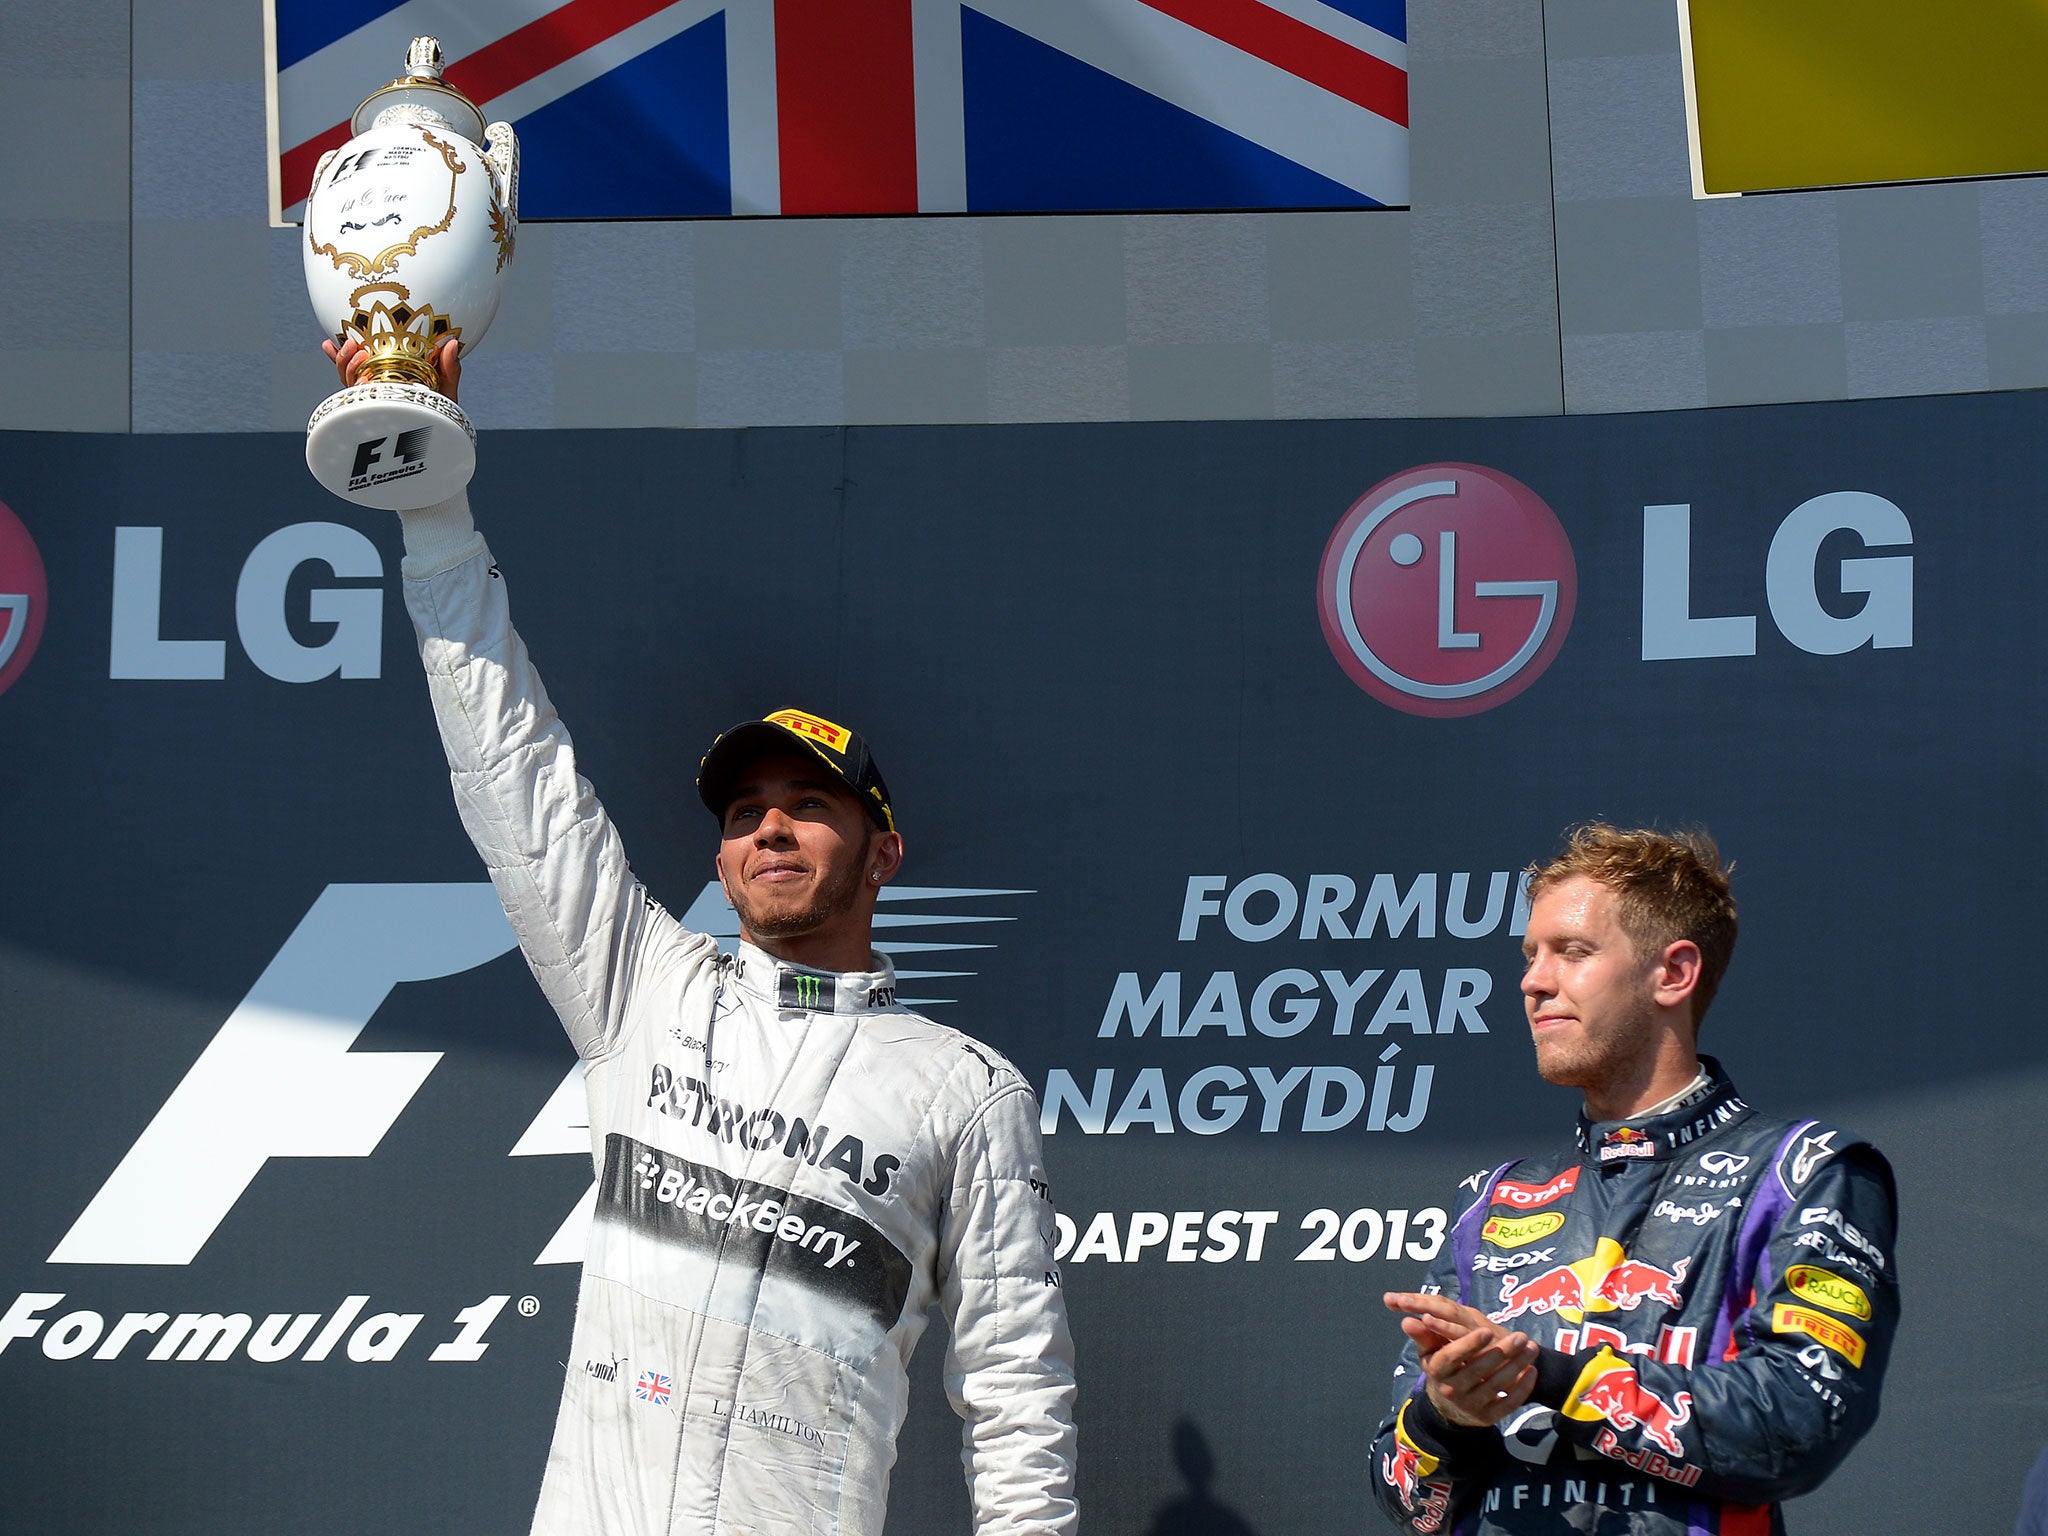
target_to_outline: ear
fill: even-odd
[[[875,886],[887,884],[901,868],[904,855],[904,845],[900,832],[888,831],[871,839],[867,857],[868,884]]]
[[[714,871],[722,892],[729,906],[737,907],[733,901],[730,888],[727,881],[721,855],[722,850],[714,853]]]
[[[1682,938],[1666,946],[1654,963],[1651,974],[1653,997],[1660,1006],[1677,1007],[1685,1005],[1699,984],[1702,971],[1702,956],[1698,944]]]

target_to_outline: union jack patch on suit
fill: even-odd
[[[635,1394],[638,1399],[659,1404],[666,1404],[671,1396],[672,1384],[669,1376],[649,1370],[641,1373],[636,1384]]]

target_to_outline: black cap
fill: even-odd
[[[721,820],[742,771],[757,758],[771,752],[800,748],[815,755],[851,790],[872,819],[885,831],[896,830],[887,787],[864,740],[849,729],[803,710],[780,709],[759,720],[743,722],[720,734],[702,760],[696,782],[702,801]]]

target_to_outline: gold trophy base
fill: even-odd
[[[308,424],[306,463],[317,480],[336,495],[366,509],[405,510],[429,506],[445,500],[466,486],[475,471],[475,430],[456,404],[423,383],[375,382],[353,385],[330,396],[313,412]]]

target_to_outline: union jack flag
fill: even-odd
[[[672,1384],[669,1376],[649,1370],[641,1373],[635,1387],[636,1398],[658,1404],[666,1404],[671,1396]]]
[[[400,72],[410,37],[437,35],[450,62],[446,78],[522,138],[522,217],[559,218],[1404,206],[1408,193],[1405,0],[566,0],[270,0],[274,210],[281,221],[297,221],[319,156],[348,139],[348,118],[362,97]]]

